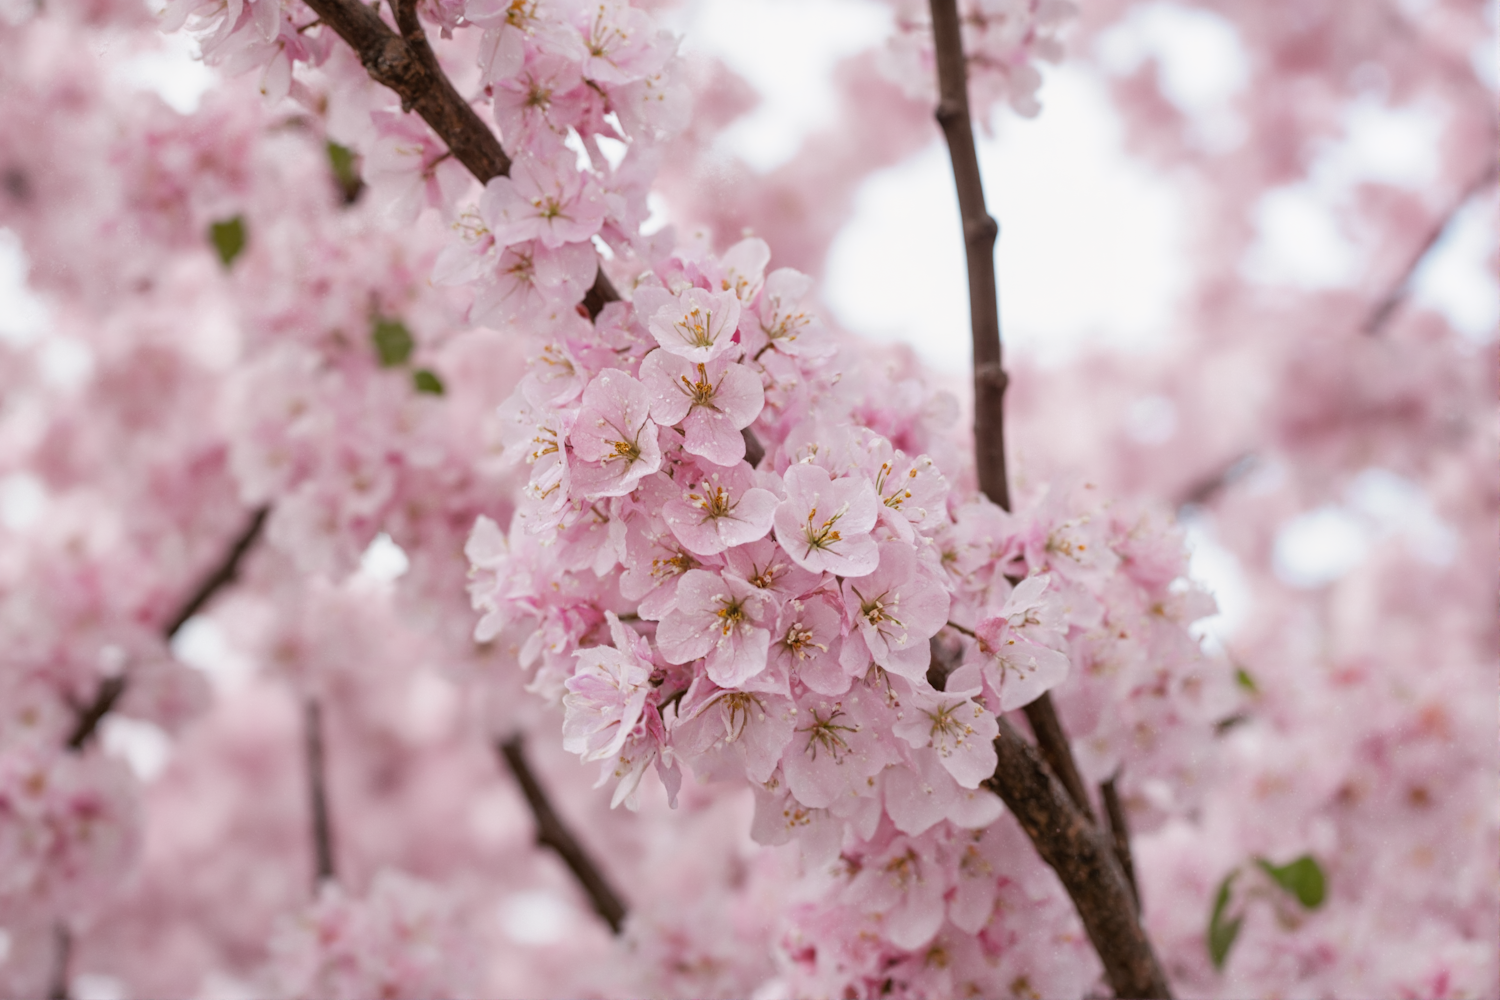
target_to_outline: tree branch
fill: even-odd
[[[1113,839],[1096,825],[1066,737],[1048,694],[1025,708],[1041,752],[1027,744],[1003,717],[995,745],[1000,762],[990,782],[1023,826],[1042,858],[1057,872],[1081,916],[1117,996],[1165,998],[1171,994],[1136,912],[1134,895],[1116,857]],[[976,464],[980,489],[1003,510],[1011,508],[1005,458],[1003,398],[1008,380],[1003,368],[994,251],[999,226],[986,210],[968,102],[965,59],[957,0],[930,0],[940,99],[936,114],[949,148],[965,239],[974,356]]]
[[[1435,223],[1395,282],[1371,311],[1363,326],[1363,332],[1372,336],[1380,333],[1409,294],[1411,282],[1417,270],[1449,228],[1456,217],[1474,196],[1495,183],[1500,173],[1500,164],[1491,158],[1479,176],[1466,187],[1445,214]]]
[[[626,906],[595,863],[555,811],[543,788],[530,768],[525,756],[523,737],[517,735],[497,744],[498,750],[523,792],[537,823],[537,843],[555,851],[570,869],[597,911],[616,935],[621,932],[626,914]]]
[[[1002,716],[995,747],[999,761],[994,777],[985,783],[1001,797],[1031,839],[1044,861],[1055,870],[1075,905],[1117,998],[1168,998],[1172,995],[1150,944],[1137,917],[1130,885],[1117,859],[1112,838],[1077,810],[1064,786],[1050,773],[1036,750]]]
[[[1097,822],[1071,750],[1070,744],[1051,699],[1044,691],[1042,696],[1022,708],[1036,738],[1038,749],[1052,772],[1067,791],[1074,804],[1089,822]]]
[[[392,30],[373,8],[355,0],[308,0],[308,6],[355,51],[371,78],[398,94],[404,112],[416,111],[439,136],[454,156],[482,184],[509,173],[511,162],[494,133],[453,86],[441,68],[419,22],[413,0],[396,0],[395,11],[400,34]],[[594,283],[582,302],[591,318],[596,318],[604,305],[621,297],[600,267]]]
[[[162,634],[169,643],[186,622],[201,610],[218,591],[236,579],[240,563],[261,533],[269,508],[261,507],[254,511],[246,528],[234,541],[220,564],[211,571],[163,628]],[[75,727],[65,745],[72,751],[81,751],[92,737],[103,719],[113,708],[125,691],[127,681],[122,674],[103,679],[92,701],[78,709]]]
[[[1141,911],[1140,893],[1134,870],[1127,818],[1118,792],[1117,775],[1100,784],[1100,792],[1113,841],[1115,855],[1129,884],[1135,904],[1135,912],[1139,915]]]
[[[59,920],[54,926],[54,949],[52,969],[50,971],[47,996],[48,1000],[70,1000],[69,985],[69,968],[71,963],[72,935],[67,925]]]
[[[326,790],[325,752],[320,705],[316,699],[308,698],[303,705],[305,766],[307,773],[312,835],[315,865],[314,891],[324,882],[336,879],[331,825]]]
[[[975,411],[974,426],[976,457],[980,490],[1006,511],[1010,506],[1005,457],[1003,399],[1008,380],[1002,366],[1001,342],[994,254],[999,225],[987,212],[970,116],[960,22],[955,0],[931,0],[940,100],[935,114],[949,147],[961,216],[966,250],[974,360]]]

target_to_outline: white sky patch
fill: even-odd
[[[17,346],[31,343],[43,335],[49,327],[51,318],[47,304],[28,286],[29,261],[19,238],[12,230],[0,226],[0,338]]]
[[[161,47],[155,51],[143,52],[122,63],[113,72],[117,82],[133,89],[155,93],[180,114],[190,114],[197,110],[204,94],[220,82],[220,75],[201,61],[197,42],[184,32],[160,36]]]
[[[1276,189],[1265,194],[1253,210],[1258,233],[1257,243],[1248,252],[1243,269],[1246,278],[1268,284],[1282,284],[1311,289],[1351,285],[1363,274],[1364,255],[1343,230],[1334,205],[1312,185],[1303,183]]]
[[[1107,71],[1118,76],[1136,72],[1146,60],[1156,60],[1162,93],[1190,120],[1193,138],[1209,151],[1225,151],[1239,144],[1245,137],[1246,125],[1234,107],[1234,101],[1250,82],[1250,60],[1231,21],[1207,10],[1186,8],[1169,2],[1135,8],[1124,20],[1099,37],[1096,52]]]
[[[48,496],[44,483],[40,478],[28,472],[19,471],[0,478],[0,523],[12,531],[22,532],[37,521],[46,508]]]
[[[979,154],[988,205],[1002,227],[997,250],[1002,330],[1007,345],[1047,361],[1063,361],[1091,341],[1137,351],[1159,342],[1171,319],[1184,278],[1180,263],[1181,204],[1169,181],[1131,160],[1123,152],[1121,127],[1100,80],[1083,70],[1066,65],[1050,72],[1042,92],[1047,109],[1031,122],[1002,111],[994,139],[979,139]],[[871,176],[857,194],[855,214],[831,247],[826,273],[825,300],[843,325],[877,339],[910,342],[924,362],[943,371],[962,372],[971,364],[967,280],[960,223],[947,148],[937,139],[912,159]]]
[[[253,659],[233,647],[221,627],[208,616],[198,615],[188,620],[171,641],[171,650],[178,660],[204,673],[220,697],[242,691],[257,670]]]
[[[1492,189],[1485,196],[1474,199],[1453,221],[1441,240],[1422,263],[1413,278],[1412,297],[1415,302],[1442,313],[1455,329],[1476,343],[1489,343],[1495,339],[1500,321],[1500,285],[1493,270],[1493,253],[1496,242],[1497,199]]]
[[[502,931],[514,942],[524,945],[546,945],[560,940],[577,918],[572,908],[554,893],[543,890],[528,890],[511,894],[500,901],[497,914]]]
[[[374,582],[389,583],[399,578],[409,569],[410,563],[409,558],[401,547],[391,539],[388,534],[382,532],[375,537],[362,555],[359,568],[357,572],[358,576]]]
[[[158,778],[169,763],[173,749],[171,739],[163,729],[148,721],[111,714],[100,723],[101,743],[106,754],[123,759],[141,782],[149,784]]]
[[[1273,565],[1277,576],[1288,584],[1308,589],[1320,587],[1338,580],[1365,560],[1370,548],[1369,534],[1364,524],[1350,512],[1337,505],[1327,505],[1297,516],[1286,523],[1278,533],[1274,544]]]
[[[1222,652],[1223,645],[1248,618],[1253,604],[1252,591],[1237,557],[1215,539],[1211,517],[1204,515],[1184,517],[1181,521],[1185,531],[1185,541],[1190,554],[1189,576],[1214,596],[1219,612],[1191,625],[1191,634],[1206,640],[1212,651]]]
[[[758,90],[763,101],[723,133],[724,148],[760,172],[768,171],[792,158],[806,136],[829,123],[837,109],[831,73],[839,60],[883,43],[893,30],[890,7],[867,0],[697,0],[679,11],[658,14],[664,23],[684,38],[682,52],[716,56]]]

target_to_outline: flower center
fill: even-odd
[[[823,550],[831,548],[832,544],[841,540],[841,536],[835,525],[848,510],[847,502],[825,520],[820,523],[817,522],[817,507],[813,506],[809,512],[804,530],[809,553],[814,550]]]
[[[858,731],[858,727],[839,724],[836,720],[846,715],[840,708],[834,707],[825,717],[816,708],[811,711],[813,722],[808,726],[797,730],[808,734],[808,742],[807,751],[810,757],[815,760],[820,749],[833,757],[835,763],[838,763],[841,755],[849,751],[849,746],[840,734],[845,732],[852,733]]]

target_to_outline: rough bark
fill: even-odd
[[[626,913],[626,905],[588,853],[554,809],[547,795],[527,761],[522,737],[517,735],[499,743],[497,749],[519,785],[535,818],[537,829],[536,842],[555,851],[569,868],[599,914],[617,935],[622,931]]]
[[[1100,793],[1114,846],[1116,857],[1129,884],[1134,901],[1137,915],[1141,912],[1140,890],[1136,880],[1130,843],[1127,817],[1118,790],[1116,777],[1112,777],[1100,785]]]
[[[1113,838],[1083,816],[1073,805],[1070,795],[1048,769],[1037,751],[1002,717],[995,745],[999,761],[995,775],[987,784],[1000,796],[1033,842],[1044,861],[1054,869],[1073,900],[1117,998],[1167,998],[1172,994],[1136,914],[1130,885],[1116,857]]]

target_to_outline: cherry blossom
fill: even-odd
[[[799,463],[789,468],[784,475],[786,498],[775,510],[774,523],[776,539],[798,565],[813,572],[833,572],[843,576],[858,577],[871,573],[879,562],[880,552],[870,533],[877,519],[878,501],[868,481],[858,477],[833,478],[823,467]]]

